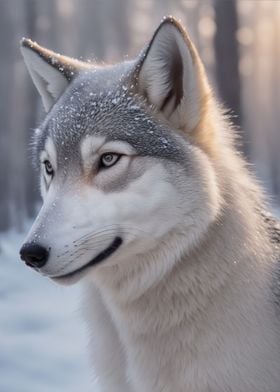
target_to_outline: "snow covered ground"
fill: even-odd
[[[23,239],[22,235],[12,232],[0,235],[0,392],[91,392],[97,390],[94,386],[92,373],[89,366],[86,346],[87,342],[86,327],[79,312],[79,303],[81,296],[81,289],[77,287],[60,287],[26,267],[19,259],[18,250]]]

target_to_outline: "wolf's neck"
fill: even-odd
[[[125,274],[117,269],[109,271],[104,274],[101,288],[108,303],[116,317],[125,317],[122,321],[136,332],[149,334],[169,329],[181,322],[192,322],[211,311],[212,305],[222,298],[234,307],[234,302],[249,297],[253,289],[255,298],[266,283],[266,260],[269,260],[269,247],[266,233],[260,216],[249,193],[237,187],[229,196],[222,213],[218,219],[212,224],[204,238],[190,253],[184,253],[184,239],[181,234],[173,233],[168,240],[162,241],[159,249],[130,261],[130,265]],[[236,195],[236,191],[245,193]],[[176,317],[170,316],[176,311]]]
[[[127,274],[118,274],[116,270],[99,281],[100,290],[105,304],[110,314],[126,355],[129,376],[134,375],[140,380],[153,380],[144,384],[144,390],[174,390],[174,384],[178,390],[204,391],[200,383],[208,385],[211,390],[226,390],[228,384],[220,379],[220,384],[211,384],[207,375],[214,375],[217,380],[228,352],[232,374],[243,376],[243,383],[248,378],[254,380],[257,375],[253,369],[263,368],[263,363],[277,362],[279,335],[272,319],[273,310],[270,303],[268,285],[270,270],[270,247],[260,214],[255,211],[257,200],[253,200],[249,190],[242,195],[237,195],[233,190],[224,206],[223,213],[209,228],[204,238],[192,252],[183,254],[177,251],[185,240],[175,233],[166,241],[162,241],[160,249],[140,259],[130,260],[134,268],[129,269]],[[152,387],[157,381],[158,369],[164,369],[158,389]],[[187,372],[189,377],[180,383],[177,376],[179,368],[182,375]],[[249,370],[248,360],[254,365]],[[263,330],[271,331],[265,336]],[[237,382],[235,377],[230,383]],[[236,187],[242,192],[241,187]],[[171,265],[170,270],[166,266]]]

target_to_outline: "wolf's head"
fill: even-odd
[[[29,72],[42,98],[47,115],[43,123],[36,131],[34,137],[34,154],[36,165],[40,169],[41,189],[44,204],[26,239],[21,251],[21,257],[27,264],[48,276],[62,282],[75,281],[82,276],[94,274],[94,270],[112,265],[126,265],[133,263],[136,255],[147,254],[163,244],[168,252],[168,238],[180,238],[180,252],[188,252],[204,235],[219,211],[220,199],[213,163],[215,136],[209,120],[209,108],[212,98],[203,67],[195,49],[186,33],[177,21],[170,17],[162,22],[149,43],[137,59],[115,65],[101,66],[85,63],[56,54],[29,40],[22,39],[22,52]]]

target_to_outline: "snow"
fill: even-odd
[[[81,297],[81,288],[76,286],[66,287],[60,287],[25,266],[18,256],[19,247],[23,240],[23,236],[14,232],[0,234],[0,376],[0,392],[78,392],[76,391],[91,392],[98,390],[93,382],[93,373],[90,368],[87,347],[87,339],[86,328],[79,310],[79,304]]]

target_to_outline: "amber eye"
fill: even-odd
[[[111,167],[117,163],[121,156],[120,154],[112,153],[106,153],[102,155],[100,159],[100,167],[103,168],[107,168]]]
[[[52,176],[53,176],[54,172],[53,168],[49,160],[45,160],[43,163],[45,167],[45,172],[46,170],[47,175]]]

